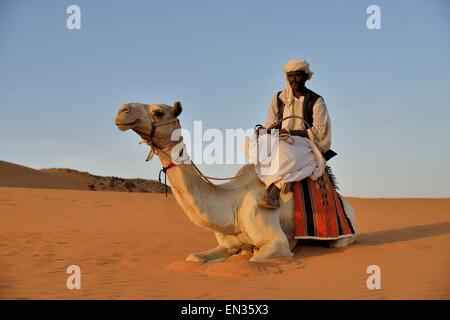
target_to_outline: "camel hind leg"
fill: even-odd
[[[254,256],[249,260],[254,262],[266,260],[276,258],[291,258],[294,256],[290,250],[288,240],[284,241],[280,239],[281,240],[272,240],[268,241],[261,246],[255,251]]]
[[[290,242],[280,225],[279,218],[279,213],[263,210],[258,214],[258,219],[254,219],[258,222],[258,227],[253,230],[253,235],[254,239],[260,239],[260,241],[256,241],[257,245],[253,257],[249,260],[254,262],[276,258],[292,258],[293,254],[291,251],[291,247],[295,246],[295,240]]]

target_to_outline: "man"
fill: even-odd
[[[283,68],[287,80],[285,88],[276,94],[272,100],[264,126],[268,128],[274,122],[282,118],[290,116],[299,116],[305,119],[291,118],[284,121],[276,128],[280,130],[280,134],[290,134],[294,144],[289,144],[280,141],[280,164],[278,172],[269,176],[260,177],[264,183],[268,186],[264,197],[258,201],[258,205],[266,208],[275,209],[279,207],[279,201],[280,189],[288,182],[301,180],[309,176],[316,180],[322,174],[325,167],[325,162],[336,154],[330,149],[331,143],[331,124],[327,109],[323,98],[305,86],[306,81],[311,79],[313,75],[306,60],[290,60]]]

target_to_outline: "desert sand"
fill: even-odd
[[[251,263],[246,255],[233,256],[226,261],[201,265],[183,260],[191,253],[216,247],[215,235],[192,224],[176,202],[172,194],[140,193],[39,188],[0,187],[0,299],[450,299],[450,199],[349,199],[357,215],[358,238],[355,244],[343,249],[334,249],[316,246],[298,246],[293,260],[279,260],[262,263]],[[66,267],[77,264],[81,270],[81,290],[66,289]],[[369,265],[378,265],[381,269],[381,290],[369,290],[365,283],[370,275],[365,272]],[[33,174],[20,178],[33,184],[37,178]]]

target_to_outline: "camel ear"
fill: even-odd
[[[173,109],[173,113],[175,117],[179,117],[177,116],[180,115],[182,111],[182,107],[180,102],[178,101],[174,103]]]

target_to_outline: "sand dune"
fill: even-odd
[[[69,176],[54,174],[50,172],[41,171],[15,164],[3,161],[0,161],[0,185],[8,187],[17,187],[40,188],[69,189],[81,189],[81,185],[75,181],[71,180]]]
[[[38,170],[15,164],[3,161],[0,161],[0,186],[7,187],[37,188],[60,189],[91,190],[137,192],[155,192],[160,193],[165,191],[164,187],[158,181],[142,179],[125,179],[117,177],[106,177],[93,175],[86,172],[80,172],[76,170],[61,168],[42,169]]]
[[[216,246],[214,235],[193,225],[179,207],[171,194],[167,199],[161,194],[97,192],[66,190],[11,188],[0,187],[0,298],[27,299],[131,299],[391,299],[450,299],[450,199],[349,199],[357,214],[359,235],[356,243],[348,248],[336,249],[308,246],[297,247],[293,260],[281,260],[264,263],[250,263],[245,255],[232,257],[225,262],[202,265],[183,261],[188,254]],[[67,290],[66,285],[66,267],[73,264],[81,268],[81,290]],[[381,269],[381,290],[369,290],[366,285],[367,275],[366,270],[369,265],[378,265]]]

